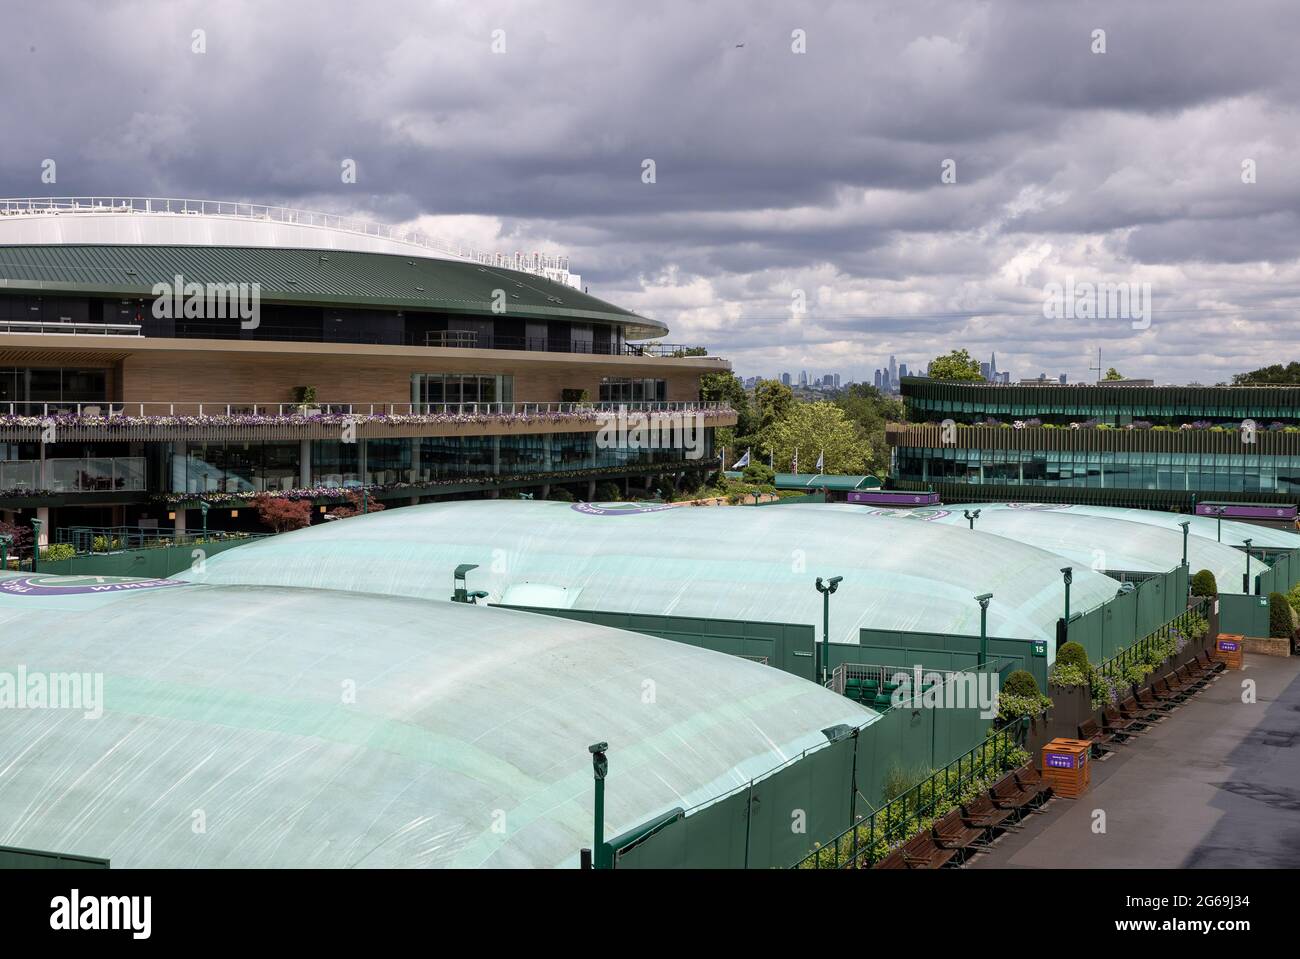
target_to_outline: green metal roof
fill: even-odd
[[[826,489],[836,491],[844,491],[880,487],[880,482],[875,476],[777,473],[774,484],[778,489]]]
[[[871,476],[776,473],[773,485],[779,489],[800,489],[819,490],[824,489],[838,491],[879,488],[881,484],[878,478]],[[740,471],[726,471],[724,475],[730,479],[744,479],[744,474]]]
[[[604,321],[626,325],[631,339],[664,335],[668,327],[575,289],[529,273],[465,262],[412,256],[294,248],[120,245],[40,245],[32,246],[0,246],[0,291],[151,297],[155,283],[172,284],[176,275],[197,283],[260,283],[263,301],[331,306],[381,307],[451,311],[492,315],[493,290],[506,291],[506,314],[565,319]]]

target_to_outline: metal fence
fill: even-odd
[[[1009,723],[965,753],[864,817],[797,864],[795,868],[864,868],[879,860],[890,849],[906,841],[957,803],[964,790],[992,780],[1015,765],[1025,741],[1028,729],[1028,717],[1022,717]]]
[[[1095,664],[1095,668],[1104,675],[1121,676],[1132,665],[1157,661],[1154,657],[1153,648],[1163,644],[1174,633],[1187,635],[1195,619],[1206,615],[1209,599],[1201,596],[1181,614],[1099,664]]]

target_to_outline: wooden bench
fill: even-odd
[[[998,808],[987,795],[981,795],[976,800],[958,805],[965,825],[986,831],[986,837],[990,836],[994,830],[1006,828],[1006,822],[1013,814],[1013,810]]]
[[[1184,684],[1184,688],[1193,688],[1197,690],[1203,689],[1209,683],[1209,679],[1191,668],[1189,663],[1179,667],[1175,667],[1175,674]]]
[[[1037,790],[1024,787],[1016,779],[1014,771],[999,779],[988,791],[987,795],[995,807],[1009,812],[1018,819],[1022,818],[1023,811],[1037,795]]]
[[[1136,719],[1125,717],[1119,708],[1114,706],[1107,706],[1104,710],[1101,726],[1102,732],[1115,736],[1126,738],[1135,735],[1145,729],[1145,725]]]
[[[1140,705],[1145,708],[1156,709],[1166,713],[1176,707],[1177,703],[1170,694],[1158,692],[1154,682],[1144,689],[1139,690],[1135,689],[1135,696]]]
[[[1110,744],[1115,741],[1115,737],[1101,729],[1096,720],[1091,718],[1077,727],[1078,733],[1077,738],[1091,743],[1093,754],[1098,755],[1104,752],[1112,751]]]
[[[985,836],[985,829],[969,826],[964,822],[960,808],[955,807],[933,824],[931,832],[936,844],[942,848],[957,850],[961,855],[963,863],[968,856],[968,850]]]
[[[1208,673],[1217,674],[1226,669],[1226,664],[1222,661],[1213,659],[1206,651],[1203,650],[1196,655],[1196,660]]]
[[[1034,791],[1030,802],[1041,806],[1052,794],[1052,786],[1044,778],[1031,761],[1013,772],[1016,782],[1024,789]]]
[[[938,845],[929,831],[922,831],[902,846],[903,858],[908,868],[938,869],[952,861],[958,854],[958,849],[946,849]]]
[[[1158,679],[1154,680],[1151,687],[1153,694],[1165,702],[1184,703],[1190,695],[1185,691],[1181,690],[1176,678],[1171,679],[1171,674]]]
[[[1156,704],[1153,699],[1151,706],[1144,706],[1139,703],[1135,692],[1120,702],[1119,707],[1120,714],[1127,718],[1140,723],[1148,723],[1157,721],[1160,717]]]
[[[904,858],[903,848],[900,846],[887,855],[886,857],[875,864],[872,868],[879,869],[904,869],[908,868],[907,864]]]

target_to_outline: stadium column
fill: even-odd
[[[185,441],[176,441],[172,442],[171,477],[170,491],[174,493],[183,493],[187,491],[187,445]]]
[[[301,488],[310,488],[312,481],[311,448],[311,442],[308,438],[300,441],[300,475],[299,482]]]
[[[37,519],[39,523],[39,537],[38,546],[44,547],[49,545],[49,520],[50,512],[48,507],[38,507],[36,511]]]

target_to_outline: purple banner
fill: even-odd
[[[1227,518],[1265,519],[1272,520],[1295,520],[1297,516],[1297,505],[1286,506],[1245,505],[1198,503],[1196,509],[1196,515],[1215,517],[1219,515],[1218,511],[1222,509],[1222,517]]]
[[[876,491],[850,491],[847,495],[847,502],[866,505],[883,506],[931,506],[938,505],[940,501],[939,493],[933,492]]]
[[[1220,651],[1231,652],[1235,652],[1240,648],[1240,644],[1236,641],[1222,640],[1218,640],[1217,647]]]

